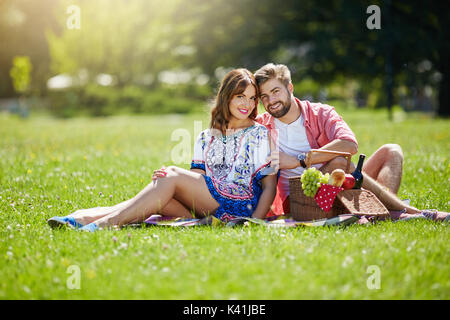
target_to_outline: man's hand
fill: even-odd
[[[291,156],[287,154],[282,152],[272,151],[271,155],[268,157],[266,161],[271,161],[271,167],[273,167],[277,169],[292,169],[296,168],[300,166],[300,162],[295,156]]]

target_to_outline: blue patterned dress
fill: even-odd
[[[233,134],[224,136],[217,130],[208,129],[201,132],[194,146],[194,155],[191,165],[191,169],[201,169],[205,171],[204,178],[211,194],[220,205],[213,215],[221,220],[227,215],[250,217],[255,209],[262,192],[261,179],[265,177],[261,174],[261,170],[271,164],[265,161],[270,154],[269,130],[258,123]]]

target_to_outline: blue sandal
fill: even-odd
[[[91,223],[90,223],[86,225],[79,229],[81,231],[94,232],[98,230],[99,230],[99,229],[98,225],[93,222]]]
[[[55,216],[55,217],[50,218],[47,222],[51,228],[56,228],[69,227],[73,229],[77,229],[83,227],[83,225],[77,222],[76,222],[74,218],[70,216],[63,217],[59,217]]]

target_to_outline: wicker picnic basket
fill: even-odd
[[[315,199],[304,195],[300,178],[300,176],[289,177],[290,199],[290,211],[292,218],[298,221],[309,221],[330,218],[343,214],[373,215],[378,216],[385,216],[390,214],[386,208],[373,193],[368,190],[362,189],[356,189],[344,190],[338,193],[330,211],[326,212],[320,208]],[[346,173],[350,173],[351,153],[333,151],[312,149],[311,153],[326,153],[347,158]],[[307,162],[307,169],[311,164]]]

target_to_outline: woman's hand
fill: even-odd
[[[259,200],[256,208],[252,215],[252,218],[265,219],[267,213],[268,213],[273,202],[276,194],[277,184],[277,175],[268,175],[262,179],[262,188],[263,190]]]
[[[165,177],[167,174],[167,170],[166,172],[165,166],[162,166],[160,169],[154,170],[152,178],[152,180],[156,180],[156,179]]]

